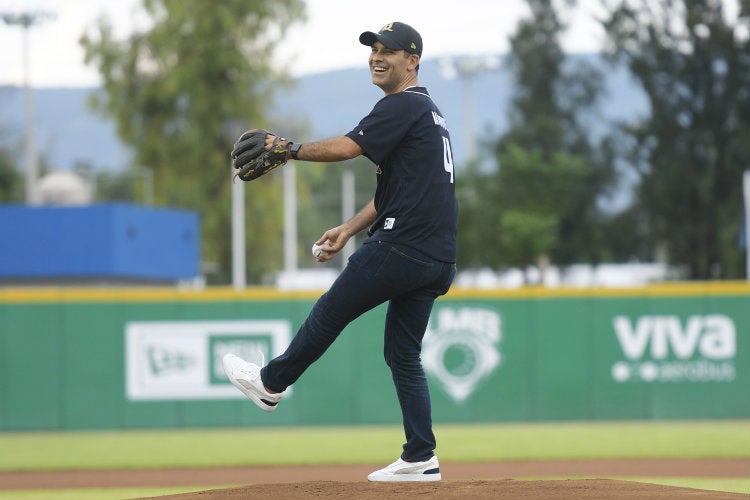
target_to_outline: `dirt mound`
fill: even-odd
[[[408,498],[422,498],[431,500],[540,499],[573,500],[599,499],[708,500],[734,500],[747,499],[746,495],[683,488],[670,487],[623,481],[600,479],[576,480],[522,481],[508,479],[492,481],[444,481],[437,483],[362,483],[324,481],[297,483],[265,484],[157,497],[161,500],[271,500],[316,500],[323,499],[392,500]]]

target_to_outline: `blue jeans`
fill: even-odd
[[[391,371],[402,413],[406,440],[401,458],[411,462],[427,460],[433,456],[436,443],[432,428],[430,395],[420,356],[423,338],[435,299],[448,291],[456,273],[456,264],[437,261],[411,248],[387,242],[370,242],[361,246],[350,258],[348,264],[326,293],[319,298],[283,355],[270,361],[261,371],[262,381],[269,389],[280,392],[295,382],[312,363],[319,359],[347,325],[362,314],[385,302],[389,302],[384,328],[384,358]]]

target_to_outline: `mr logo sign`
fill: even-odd
[[[502,338],[501,327],[501,317],[496,311],[489,309],[464,307],[460,308],[444,307],[433,314],[423,342],[423,364],[427,372],[439,380],[443,388],[454,401],[460,403],[467,399],[477,388],[482,380],[489,376],[501,362],[501,355],[498,345]]]

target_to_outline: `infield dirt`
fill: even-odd
[[[747,495],[653,485],[641,483],[602,479],[573,480],[523,481],[509,479],[489,481],[445,481],[438,483],[406,484],[358,483],[333,482],[329,481],[259,485],[157,497],[161,500],[207,500],[247,500],[251,499],[284,500],[340,499],[355,500],[401,500],[405,498],[418,498],[433,500],[546,499],[571,500],[603,499],[674,500],[704,499],[709,500],[734,500],[747,499]]]

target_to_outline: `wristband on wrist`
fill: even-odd
[[[291,156],[292,159],[297,160],[299,151],[301,149],[302,145],[303,144],[293,143],[291,146],[290,150]]]

